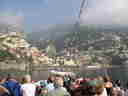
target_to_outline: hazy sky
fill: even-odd
[[[3,18],[9,18],[5,21],[11,22],[15,21],[14,22],[18,21],[18,22],[22,20],[17,21],[19,20],[16,19],[16,21],[12,15],[15,15],[16,13],[17,18],[21,19],[21,18],[24,19],[25,28],[29,30],[30,31],[35,28],[42,27],[46,27],[53,24],[60,24],[76,22],[74,21],[77,19],[81,0],[0,0],[0,15],[4,14],[9,15]],[[9,17],[10,16],[12,17]]]
[[[83,12],[81,15],[81,23],[84,24],[111,24],[126,25],[128,24],[128,8],[127,3],[128,5],[128,0],[88,0],[88,9],[87,7],[85,11],[85,8]]]
[[[32,31],[32,29],[45,28],[54,24],[68,24],[73,23],[77,20],[80,6],[80,2],[83,0],[0,0],[0,17],[1,15],[0,21],[6,20],[5,21],[8,23],[16,24],[17,22],[23,24],[25,27],[26,31]],[[87,9],[86,7],[81,15],[81,16],[80,20],[81,24],[114,24],[127,25],[128,23],[128,8],[127,3],[128,5],[128,0],[87,0],[88,2],[88,4]]]

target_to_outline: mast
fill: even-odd
[[[74,26],[75,28],[75,37],[77,37],[75,41],[75,42],[79,43],[81,41],[80,38],[80,19],[82,12],[83,14],[83,9],[86,8],[87,8],[88,2],[87,0],[82,0],[81,3],[78,15],[78,19],[75,24]]]

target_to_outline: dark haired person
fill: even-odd
[[[104,79],[104,84],[107,91],[108,96],[110,96],[112,88],[113,88],[113,85],[109,76],[105,76]]]
[[[85,82],[85,84],[83,84],[82,92],[82,96],[108,96],[106,91],[104,87],[104,83],[102,81],[98,80],[92,80]]]
[[[50,91],[54,90],[54,83],[55,77],[51,75],[51,77],[50,75],[47,81],[48,85],[46,87],[48,90],[49,93]]]
[[[54,90],[50,91],[48,94],[48,96],[70,96],[70,95],[66,89],[66,88],[63,87],[64,83],[64,80],[62,76],[57,75],[56,77],[55,75],[54,88],[55,86]]]
[[[22,96],[22,94],[20,90],[21,86],[20,86],[19,82],[16,81],[12,75],[13,74],[8,74],[7,79],[2,85],[6,88],[7,88],[8,92],[9,90],[10,96]]]
[[[35,96],[36,90],[36,86],[32,83],[31,78],[31,76],[29,75],[25,75],[23,78],[23,83],[22,81],[23,84],[21,86],[21,91],[23,95],[21,96]]]

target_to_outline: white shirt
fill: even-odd
[[[48,90],[49,93],[51,91],[54,90],[54,84],[53,83],[49,83],[46,87]]]
[[[21,89],[23,96],[35,96],[36,86],[34,84],[30,83],[26,83],[26,84],[21,85]]]

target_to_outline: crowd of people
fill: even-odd
[[[46,80],[35,81],[31,80],[31,76],[30,75],[26,75],[19,79],[15,78],[11,75],[6,76],[0,76],[0,96],[128,96],[128,90],[127,88],[128,84],[126,84],[126,88],[122,86],[121,81],[119,80],[115,81],[115,82],[110,79],[110,77],[106,76],[104,77],[100,76],[93,78],[82,78],[74,77],[67,75],[64,76],[56,74],[57,75],[50,75],[48,79]]]

